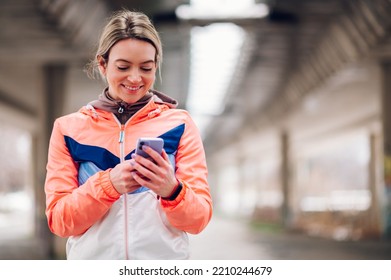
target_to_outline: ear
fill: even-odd
[[[106,60],[100,55],[98,55],[97,57],[99,72],[100,70],[101,75],[106,76],[106,72],[107,66]]]

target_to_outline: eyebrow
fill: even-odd
[[[127,60],[123,59],[116,59],[115,62],[124,62],[126,63],[133,64],[133,63]],[[149,60],[139,63],[142,64],[155,63],[155,61],[153,60]]]

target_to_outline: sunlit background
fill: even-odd
[[[18,238],[32,235],[33,224],[34,220],[33,201],[34,196],[31,181],[30,167],[31,163],[31,138],[26,131],[3,124],[0,124],[0,138],[2,139],[0,147],[1,160],[0,165],[0,233],[1,231],[0,239]]]
[[[230,88],[235,85],[232,81],[235,77],[235,72],[241,71],[240,64],[240,57],[245,39],[246,31],[236,24],[229,22],[215,23],[200,27],[198,26],[192,28],[190,32],[190,75],[188,96],[186,107],[192,115],[195,121],[203,134],[212,118],[222,114],[225,106],[226,95],[230,93]],[[268,13],[268,7],[264,4],[257,4],[252,0],[239,1],[229,0],[216,0],[212,1],[196,0],[192,0],[189,5],[181,5],[176,9],[176,13],[180,19],[191,20],[202,19],[206,20],[215,19],[264,18]]]

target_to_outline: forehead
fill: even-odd
[[[130,38],[128,39],[124,39],[119,41],[111,48],[109,56],[110,60],[125,60],[134,63],[140,63],[148,61],[155,61],[156,50],[152,44],[148,42],[142,40]]]

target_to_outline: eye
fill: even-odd
[[[121,71],[125,71],[130,67],[124,66],[117,66],[117,69]]]
[[[152,71],[152,68],[150,68],[142,67],[141,70],[145,72],[149,72]]]

